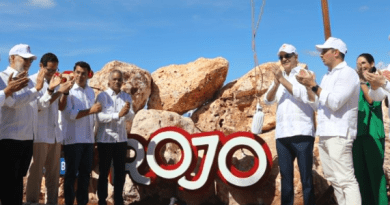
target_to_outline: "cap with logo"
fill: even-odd
[[[20,56],[24,58],[33,58],[35,61],[37,58],[37,57],[31,53],[30,46],[26,44],[19,44],[17,45],[16,45],[12,48],[11,49],[9,53],[10,57],[12,55],[16,55]]]
[[[294,54],[298,54],[295,47],[289,44],[283,44],[279,49],[278,53],[276,54],[278,55],[281,53],[279,52],[284,52],[289,54],[294,53]]]
[[[325,42],[323,45],[316,45],[316,49],[320,52],[322,52],[323,49],[330,49],[330,48],[339,50],[341,53],[346,54],[347,52],[347,47],[345,43],[340,39],[332,37],[329,37]]]

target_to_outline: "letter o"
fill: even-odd
[[[219,170],[221,174],[226,180],[228,182],[236,186],[241,187],[246,187],[251,186],[257,183],[261,179],[265,172],[267,167],[267,158],[263,148],[256,140],[246,137],[238,137],[231,139],[225,143],[219,153],[218,160],[218,164]],[[243,146],[241,145],[247,146],[253,149],[258,157],[260,162],[258,167],[256,171],[250,176],[245,178],[238,177],[231,173],[227,166],[226,162],[228,154],[230,150],[237,146]]]
[[[178,132],[174,131],[163,131],[154,136],[150,141],[148,146],[146,158],[149,166],[154,172],[157,175],[163,178],[168,179],[173,179],[178,177],[184,174],[187,170],[191,164],[193,156],[192,155],[192,151],[191,146],[188,140],[185,136]],[[156,152],[156,148],[160,142],[167,140],[167,138],[175,141],[181,146],[182,150],[182,157],[183,159],[180,165],[176,169],[170,170],[163,169],[157,162],[155,156]]]

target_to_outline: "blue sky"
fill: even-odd
[[[96,73],[109,61],[118,60],[134,64],[151,72],[161,67],[173,64],[184,64],[195,60],[200,57],[213,58],[220,56],[226,58],[230,64],[226,83],[238,78],[253,68],[253,55],[251,49],[251,13],[250,0],[100,0],[0,0],[0,66],[3,71],[8,64],[8,52],[13,45],[20,43],[29,44],[33,53],[39,58],[46,52],[54,52],[60,59],[59,67],[61,71],[72,69],[75,62],[82,60],[88,62]],[[278,60],[276,54],[283,42],[295,45],[299,54],[299,61],[307,63],[310,69],[317,73],[317,83],[327,71],[315,50],[315,45],[324,43],[324,35],[320,0],[275,1],[267,0],[256,40],[257,51],[260,63]],[[390,0],[328,0],[332,32],[332,36],[343,39],[349,48],[345,60],[354,69],[356,58],[360,53],[367,52],[373,54],[377,63],[386,65],[390,63]],[[37,72],[39,63],[35,60],[30,70],[30,74]],[[258,12],[262,1],[256,0],[256,9]]]

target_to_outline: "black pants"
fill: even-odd
[[[99,168],[98,191],[99,205],[106,205],[107,191],[108,187],[108,174],[111,164],[111,160],[113,160],[114,170],[114,201],[116,205],[123,205],[123,199],[122,195],[125,179],[125,163],[127,148],[127,142],[122,142],[120,143],[98,143],[99,163]]]
[[[76,177],[78,178],[77,195],[76,194],[77,203],[80,205],[86,205],[89,199],[88,196],[88,189],[93,158],[93,143],[76,143],[78,144],[64,145],[65,166],[66,166],[64,185],[64,189],[65,201],[66,205],[73,205],[75,196],[74,188],[74,184]]]
[[[32,158],[33,150],[33,140],[26,140],[24,141],[20,140],[4,139],[0,141],[0,166],[1,164],[0,173],[0,197],[2,205],[21,205],[23,198],[23,178],[27,173]]]
[[[281,187],[282,191],[281,204],[284,205],[294,205],[294,187],[293,183],[294,179],[294,161],[296,157],[297,159],[300,173],[303,192],[304,202],[305,205],[311,205],[315,204],[315,200],[313,182],[312,175],[313,155],[314,137],[308,136],[292,136],[294,137],[280,138],[276,140],[276,145],[281,176]]]

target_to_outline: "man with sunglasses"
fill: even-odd
[[[327,180],[331,182],[339,205],[361,204],[361,197],[359,189],[359,185],[355,177],[352,154],[352,150],[353,142],[357,134],[358,103],[360,90],[360,83],[358,75],[355,70],[348,66],[344,59],[347,49],[347,45],[339,38],[329,37],[323,45],[317,45],[316,48],[321,54],[321,58],[323,62],[328,68],[328,72],[323,78],[320,86],[317,85],[314,78],[310,73],[308,76],[297,76],[297,80],[308,88],[308,93],[315,94],[315,101],[309,103],[318,111],[317,120],[318,123],[316,135],[320,137],[319,145],[318,146],[324,174]]]
[[[36,135],[36,125],[33,121],[37,121],[38,110],[37,99],[40,91],[43,87],[44,77],[46,73],[46,69],[41,69],[37,77],[37,83],[35,84],[29,79],[28,85],[19,91],[12,94],[12,97],[7,97],[4,104],[1,108],[0,141],[0,195],[1,201],[3,205],[15,205],[22,204],[23,192],[23,176],[25,176],[29,167],[33,151],[33,140]],[[1,82],[0,85],[0,90],[4,89],[11,75],[15,76],[16,79],[26,75],[32,63],[37,57],[32,54],[28,45],[20,44],[13,47],[9,53],[9,60],[10,64],[6,70],[0,73]],[[49,93],[45,92],[41,99],[50,99]]]
[[[303,67],[298,66],[298,54],[295,47],[289,44],[283,44],[278,51],[279,60],[284,70],[283,72],[278,65],[273,70],[275,78],[264,97],[264,102],[269,105],[277,102],[278,106],[276,116],[276,130],[275,134],[277,151],[281,177],[282,194],[281,201],[282,205],[294,205],[294,187],[293,183],[294,171],[294,161],[297,157],[300,172],[303,191],[304,205],[311,205],[315,203],[314,191],[312,179],[313,150],[314,140],[314,124],[313,122],[314,112],[312,108],[307,102],[307,91],[305,87],[297,82],[295,77]]]
[[[69,81],[58,86],[61,81],[61,76],[54,75],[58,69],[58,59],[56,55],[52,53],[45,53],[40,60],[40,69],[46,69],[45,81],[43,88],[39,93],[38,106],[38,117],[39,121],[35,121],[38,125],[37,134],[34,138],[33,151],[33,159],[29,171],[26,192],[26,201],[32,203],[38,203],[41,188],[42,172],[43,167],[45,167],[45,180],[47,191],[47,195],[45,204],[57,204],[58,198],[59,173],[62,136],[58,121],[59,102],[66,102],[66,98],[63,96],[68,94],[74,83],[74,81]],[[44,94],[44,92],[48,92],[52,96],[48,100],[50,105],[46,107],[40,105],[46,105],[49,103],[40,103],[40,101],[46,100],[41,98]],[[38,73],[30,77],[33,82],[37,82]]]

